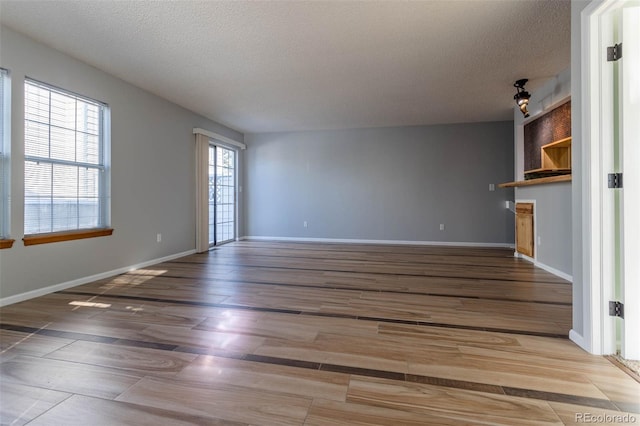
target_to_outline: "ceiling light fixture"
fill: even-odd
[[[527,106],[529,102],[531,95],[524,89],[524,85],[527,83],[528,79],[521,79],[514,82],[514,87],[516,87],[517,91],[516,95],[513,96],[520,110],[523,114],[525,118],[529,117],[529,114],[527,110]]]

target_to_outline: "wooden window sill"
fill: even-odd
[[[521,181],[511,182],[499,184],[498,187],[503,188],[528,186],[544,184],[548,184],[560,182],[566,182],[572,180],[572,174],[563,175],[532,179]]]
[[[14,240],[12,239],[0,239],[0,249],[5,249],[10,248],[13,246]]]
[[[110,228],[102,228],[96,229],[79,230],[59,232],[39,234],[25,235],[23,241],[25,246],[44,244],[81,239],[92,238],[112,235],[114,229]]]

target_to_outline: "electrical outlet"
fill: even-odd
[[[489,184],[489,191],[495,191],[495,184]]]
[[[308,227],[308,225],[307,221],[304,221],[303,223],[303,227],[306,228]]]
[[[163,234],[159,233],[157,235],[157,241],[159,244],[162,240],[162,235]]]
[[[537,243],[539,247],[541,244],[541,238],[539,235],[537,238]]]
[[[440,231],[444,231],[445,230],[445,226],[444,224],[440,224],[440,228],[439,226]]]

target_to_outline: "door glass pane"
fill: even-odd
[[[215,245],[235,239],[235,216],[236,212],[235,201],[235,151],[220,147],[210,145],[209,153],[209,245]]]
[[[232,240],[235,236],[235,151],[218,147],[216,149],[216,189],[215,193],[216,203],[216,228],[218,233],[216,236],[216,243],[220,243]]]
[[[216,240],[215,229],[215,190],[216,192],[215,183],[215,172],[216,148],[213,146],[209,146],[208,173],[209,178],[208,185],[209,188],[208,193],[209,217],[208,221],[209,225],[209,244],[214,245]]]

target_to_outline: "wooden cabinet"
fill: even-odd
[[[533,203],[516,203],[516,223],[515,227],[516,241],[516,251],[530,257],[534,257],[534,224]]]
[[[572,138],[570,137],[544,145],[540,148],[541,152],[541,168],[525,171],[525,179],[539,178],[557,175],[571,174],[571,144]]]

